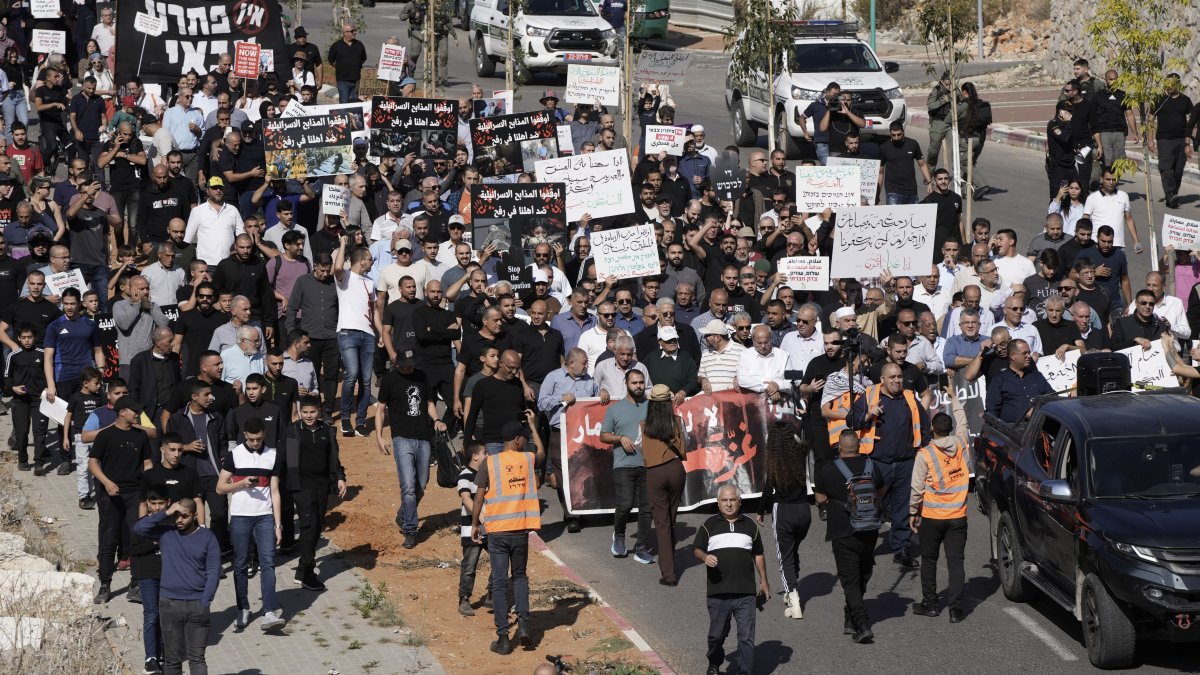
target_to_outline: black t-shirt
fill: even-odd
[[[265,429],[264,444],[269,448],[279,448],[279,441],[282,436],[280,429],[290,422],[290,416],[285,420],[279,409],[273,402],[263,402],[256,406],[248,402],[234,408],[231,414],[226,416],[226,437],[240,444],[245,441],[244,430],[245,423],[253,417],[263,421]]]
[[[560,332],[547,326],[544,333],[530,325],[515,336],[513,347],[522,353],[522,368],[528,382],[542,382],[548,374],[561,366],[561,357],[564,352],[564,340]]]
[[[916,162],[924,158],[919,144],[914,139],[907,137],[898,143],[891,141],[885,141],[879,145],[879,153],[882,164],[885,168],[885,192],[908,195],[918,195],[916,179]]]
[[[400,299],[388,304],[384,312],[383,324],[391,327],[393,347],[401,358],[407,352],[415,352],[417,347],[415,327],[413,320],[415,310],[425,304],[418,300],[410,302]]]
[[[108,265],[108,213],[98,208],[83,206],[73,218],[69,218],[67,223],[71,238],[71,254],[73,263],[83,265]]]
[[[68,404],[68,411],[71,415],[70,433],[73,438],[80,433],[90,414],[105,402],[100,394],[87,394],[81,391],[77,391],[71,397]]]
[[[327,490],[329,486],[330,471],[329,462],[332,444],[337,442],[334,438],[333,428],[319,420],[311,429],[300,422],[296,428],[299,439],[299,470],[301,486],[288,485],[290,490],[304,489],[309,490]]]
[[[143,187],[143,178],[147,175],[146,168],[118,155],[108,164],[110,185],[110,191],[127,191],[131,190],[140,191]],[[135,135],[124,145],[124,150],[131,154],[144,153],[144,147],[141,141]],[[105,147],[106,153],[119,143],[114,138]]]
[[[89,452],[89,458],[97,459],[104,474],[126,494],[134,494],[139,488],[143,462],[151,458],[151,447],[146,433],[138,428],[121,429],[114,425],[101,430],[98,434]]]
[[[34,98],[40,98],[43,104],[60,103],[66,106],[68,102],[68,89],[63,86],[52,87],[43,83],[34,90]],[[66,122],[66,108],[61,110],[57,109],[38,112],[38,116],[42,123],[53,123],[65,126]]]
[[[801,384],[810,384],[816,380],[826,379],[831,374],[845,368],[845,361],[841,356],[831,359],[824,352],[815,357],[808,363]],[[822,391],[818,390],[808,395],[806,402],[806,410],[812,411],[804,417],[806,425],[825,427],[825,421],[820,413]]]
[[[25,274],[25,265],[23,261],[5,255],[0,257],[0,306],[10,307],[18,300],[20,289],[24,282]]]
[[[140,500],[146,500],[148,490],[153,486],[160,485],[165,487],[170,501],[175,502],[183,498],[202,498],[204,493],[199,476],[193,468],[180,464],[174,469],[169,469],[160,465],[155,466],[142,475],[140,491]]]
[[[1048,319],[1039,319],[1032,324],[1037,330],[1045,353],[1052,356],[1061,345],[1073,345],[1077,341],[1082,339],[1079,329],[1071,319],[1063,317],[1058,326],[1051,325]]]
[[[236,392],[230,383],[218,380],[210,384],[213,397],[213,402],[207,410],[212,413],[218,413],[225,417],[237,404],[237,396]],[[188,405],[190,401],[190,392],[191,382],[197,378],[189,377],[176,388],[174,396],[164,404],[164,408],[172,414]]]
[[[35,329],[35,347],[39,348],[43,346],[44,338],[48,325],[62,314],[56,305],[43,297],[35,303],[27,297],[10,304],[5,314],[5,321],[15,332],[15,328],[23,323],[31,323]]]
[[[171,327],[174,332],[182,336],[183,376],[193,376],[198,374],[200,355],[207,350],[216,329],[230,320],[229,315],[214,309],[207,315],[203,314],[198,307],[179,314],[178,319],[172,323]],[[188,288],[190,297],[190,284],[183,287]]]
[[[755,557],[765,554],[758,526],[747,516],[739,514],[737,520],[730,522],[722,514],[716,514],[707,519],[697,531],[692,548],[717,557],[718,563],[716,567],[705,567],[707,575],[707,595],[712,596],[752,596],[757,594],[758,584],[756,577]]]
[[[1192,108],[1192,102],[1186,95],[1180,94],[1174,97],[1166,97],[1159,101],[1152,109],[1157,122],[1157,128],[1155,134],[1157,140],[1181,139],[1187,135],[1188,117]]]
[[[861,128],[848,116],[840,111],[840,108],[831,109],[828,133],[829,152],[842,152],[846,151],[845,139],[853,131],[857,131]],[[855,112],[853,104],[850,111]]]
[[[920,202],[926,204],[934,204],[938,207],[935,224],[935,238],[933,248],[933,264],[941,262],[941,247],[947,241],[953,241],[962,244],[962,237],[959,225],[962,212],[962,198],[951,190],[944,193],[932,192]]]
[[[433,435],[432,419],[429,415],[428,404],[430,400],[428,379],[422,370],[416,370],[407,375],[393,368],[381,380],[378,396],[379,402],[387,406],[388,416],[392,437],[430,441]]]
[[[1097,132],[1114,132],[1127,133],[1125,97],[1125,92],[1116,89],[1096,92],[1092,97],[1096,106],[1093,118],[1093,130]]]
[[[175,184],[171,183],[161,192],[154,186],[142,192],[139,204],[140,221],[138,226],[151,241],[160,242],[168,240],[168,224],[173,218],[188,219],[191,206],[189,196]]]
[[[836,462],[830,461],[822,464],[818,470],[815,482],[815,492],[825,495],[831,501],[827,510],[827,528],[826,541],[831,541],[853,535],[847,503],[849,498],[847,487],[847,481],[837,467]],[[866,457],[860,456],[843,460],[852,476],[861,474],[865,469]],[[878,490],[883,484],[878,465],[873,465],[872,473]]]
[[[297,381],[293,378],[281,374],[278,380],[272,379],[269,375],[265,376],[267,381],[266,396],[267,400],[276,405],[280,413],[280,429],[284,428],[292,421],[295,408],[295,403],[299,396],[299,389]]]
[[[502,352],[512,347],[512,340],[507,333],[502,332],[493,340],[488,340],[479,333],[471,330],[465,330],[461,345],[461,349],[458,355],[459,363],[464,363],[466,367],[466,376],[470,376],[482,370],[482,363],[479,358],[488,348],[493,346]]]

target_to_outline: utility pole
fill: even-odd
[[[437,58],[437,46],[435,40],[434,19],[435,13],[434,4],[439,0],[426,0],[427,4],[425,25],[424,29],[425,37],[425,56],[427,67],[425,71],[428,77],[425,88],[428,96],[432,98],[437,96],[436,84],[437,80],[436,64]]]
[[[513,30],[513,7],[515,0],[508,1],[508,20],[507,24],[508,30],[508,48],[507,52],[508,56],[505,65],[505,90],[514,91],[514,73],[517,58],[515,52],[515,46]]]
[[[633,19],[635,15],[633,11],[633,2],[626,2],[626,15],[624,25],[624,35],[622,47],[622,66],[621,70],[623,98],[622,104],[623,120],[623,133],[628,145],[634,147],[631,135],[632,129],[633,103],[632,61],[633,53],[630,35],[633,29]],[[631,158],[631,166],[636,162],[636,158]]]

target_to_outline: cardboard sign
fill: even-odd
[[[1040,357],[1037,362],[1037,367],[1040,373],[1046,378],[1052,390],[1059,392],[1064,396],[1068,395],[1077,385],[1077,364],[1082,352],[1078,350],[1070,350],[1064,355],[1064,359],[1060,361],[1055,354],[1047,354]]]
[[[1135,389],[1150,387],[1178,387],[1178,381],[1167,362],[1161,341],[1156,340],[1151,342],[1151,348],[1147,350],[1138,345],[1123,349],[1118,352],[1128,356],[1131,366],[1130,379]]]
[[[281,118],[302,117],[308,114],[305,107],[293,98],[289,98],[286,106],[280,114]]]
[[[559,153],[559,157],[568,156],[574,154],[573,143],[573,135],[569,124],[559,124],[556,128]]]
[[[845,206],[856,207],[861,204],[860,169],[855,166],[799,166],[797,173],[797,210],[807,213],[820,213],[825,209]]]
[[[1170,245],[1178,249],[1194,250],[1200,248],[1200,222],[1164,213],[1162,228],[1162,241],[1164,246]]]
[[[348,211],[350,202],[350,192],[347,187],[328,183],[323,185],[321,198],[322,202],[321,215],[335,215],[340,216],[344,210]]]
[[[30,44],[30,50],[35,53],[52,54],[65,54],[66,50],[66,32],[62,31],[35,29],[32,32],[32,38]]]
[[[58,0],[31,0],[29,5],[32,15],[35,19],[55,19],[59,18],[60,10],[60,5]]]
[[[787,279],[786,285],[796,291],[826,291],[830,289],[829,278],[829,259],[823,256],[799,256],[781,258],[778,262],[778,271],[786,275]]]
[[[86,293],[89,288],[80,269],[73,269],[65,272],[52,274],[46,277],[46,295],[61,296],[63,290],[70,288],[76,288],[81,294]]]
[[[682,156],[686,135],[686,128],[671,126],[651,125],[646,127],[646,143],[645,154],[652,154],[664,150],[670,155],[677,156]]]
[[[682,84],[691,61],[692,53],[680,51],[660,51],[642,50],[640,54],[632,76],[635,82],[644,82],[662,84]]]
[[[621,279],[641,277],[660,274],[661,270],[653,225],[645,224],[635,226],[591,233],[592,254],[596,261],[596,271],[598,279],[606,279],[611,276]]]
[[[858,166],[860,170],[860,187],[863,204],[868,206],[876,204],[880,159],[870,159],[835,157],[830,157],[827,162],[827,166]]]
[[[538,182],[561,182],[566,184],[566,215],[568,221],[577,221],[585,214],[589,214],[594,218],[632,213],[636,208],[631,187],[630,168],[625,148],[607,151],[540,161],[535,163],[535,172]]]
[[[402,78],[407,59],[405,47],[400,45],[382,44],[377,73],[378,80],[399,82]]]
[[[143,12],[137,12],[134,21],[134,28],[139,33],[157,37],[163,33],[167,24],[163,17],[153,17]],[[57,8],[57,1],[55,5]]]
[[[936,204],[908,205],[839,208],[836,212],[837,217],[831,274],[835,278],[877,278],[883,269],[887,269],[894,275],[928,275],[929,262],[932,258],[937,209]]]
[[[568,65],[567,85],[563,95],[563,101],[572,103],[601,104],[608,106],[618,106],[620,101],[620,69],[616,67],[596,66],[572,63]]]
[[[235,42],[233,73],[241,78],[257,78],[259,73],[261,45],[251,42]]]

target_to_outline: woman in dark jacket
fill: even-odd
[[[759,504],[757,518],[762,524],[764,515],[769,510],[771,514],[774,538],[776,542],[785,594],[785,617],[799,619],[803,617],[798,591],[799,565],[798,550],[811,525],[811,519],[806,472],[809,449],[806,443],[798,439],[791,425],[777,422],[769,431],[765,459],[765,483]]]

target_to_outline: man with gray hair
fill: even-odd
[[[633,338],[625,335],[616,339],[614,343],[614,357],[603,361],[596,367],[593,376],[602,402],[606,402],[611,399],[620,399],[626,397],[625,374],[630,370],[638,370],[645,375],[646,386],[652,386],[648,371],[644,365],[637,360]]]
[[[548,447],[554,448],[558,446],[563,414],[581,398],[595,397],[599,395],[599,389],[595,379],[586,372],[587,356],[583,349],[573,348],[567,352],[563,367],[549,373],[543,382],[538,393],[537,406],[541,413],[548,416],[551,432]],[[568,515],[566,506],[560,453],[554,452],[548,454],[548,483],[556,489],[568,533],[578,533],[582,528],[580,518]]]
[[[222,353],[228,348],[239,344],[238,331],[243,326],[250,326],[259,333],[260,350],[263,343],[263,336],[261,330],[251,322],[251,302],[246,296],[238,295],[233,298],[231,302],[230,321],[216,328],[209,345],[210,350]]]
[[[251,374],[256,373],[261,374],[265,372],[265,362],[262,347],[262,336],[257,327],[243,324],[236,331],[236,344],[230,346],[221,352],[224,368],[222,379],[232,384],[239,395],[239,399],[243,397],[245,380]]]
[[[1086,347],[1078,328],[1074,322],[1065,317],[1065,301],[1061,295],[1053,294],[1046,299],[1043,305],[1046,317],[1033,323],[1033,327],[1037,330],[1041,343],[1047,354],[1053,353],[1060,360],[1064,358],[1067,351],[1075,348],[1086,352]]]
[[[809,362],[824,351],[822,335],[818,328],[821,307],[815,303],[810,302],[802,305],[796,313],[796,329],[784,336],[779,348],[790,355],[793,366],[797,369],[802,370],[806,369]]]
[[[118,344],[120,371],[122,378],[128,382],[130,374],[129,366],[134,356],[151,348],[152,344],[152,332],[155,327],[166,327],[169,322],[158,306],[151,301],[149,295],[149,283],[145,277],[137,275],[129,279],[127,297],[123,300],[114,304],[112,308],[113,317],[118,331]]]
[[[680,350],[688,354],[698,363],[703,353],[697,331],[692,326],[678,321],[676,302],[669,298],[659,298],[654,305],[657,318],[655,325],[649,325],[635,336],[635,346],[638,357],[643,360],[658,347],[658,331],[662,328],[669,326],[676,328],[680,342]]]

